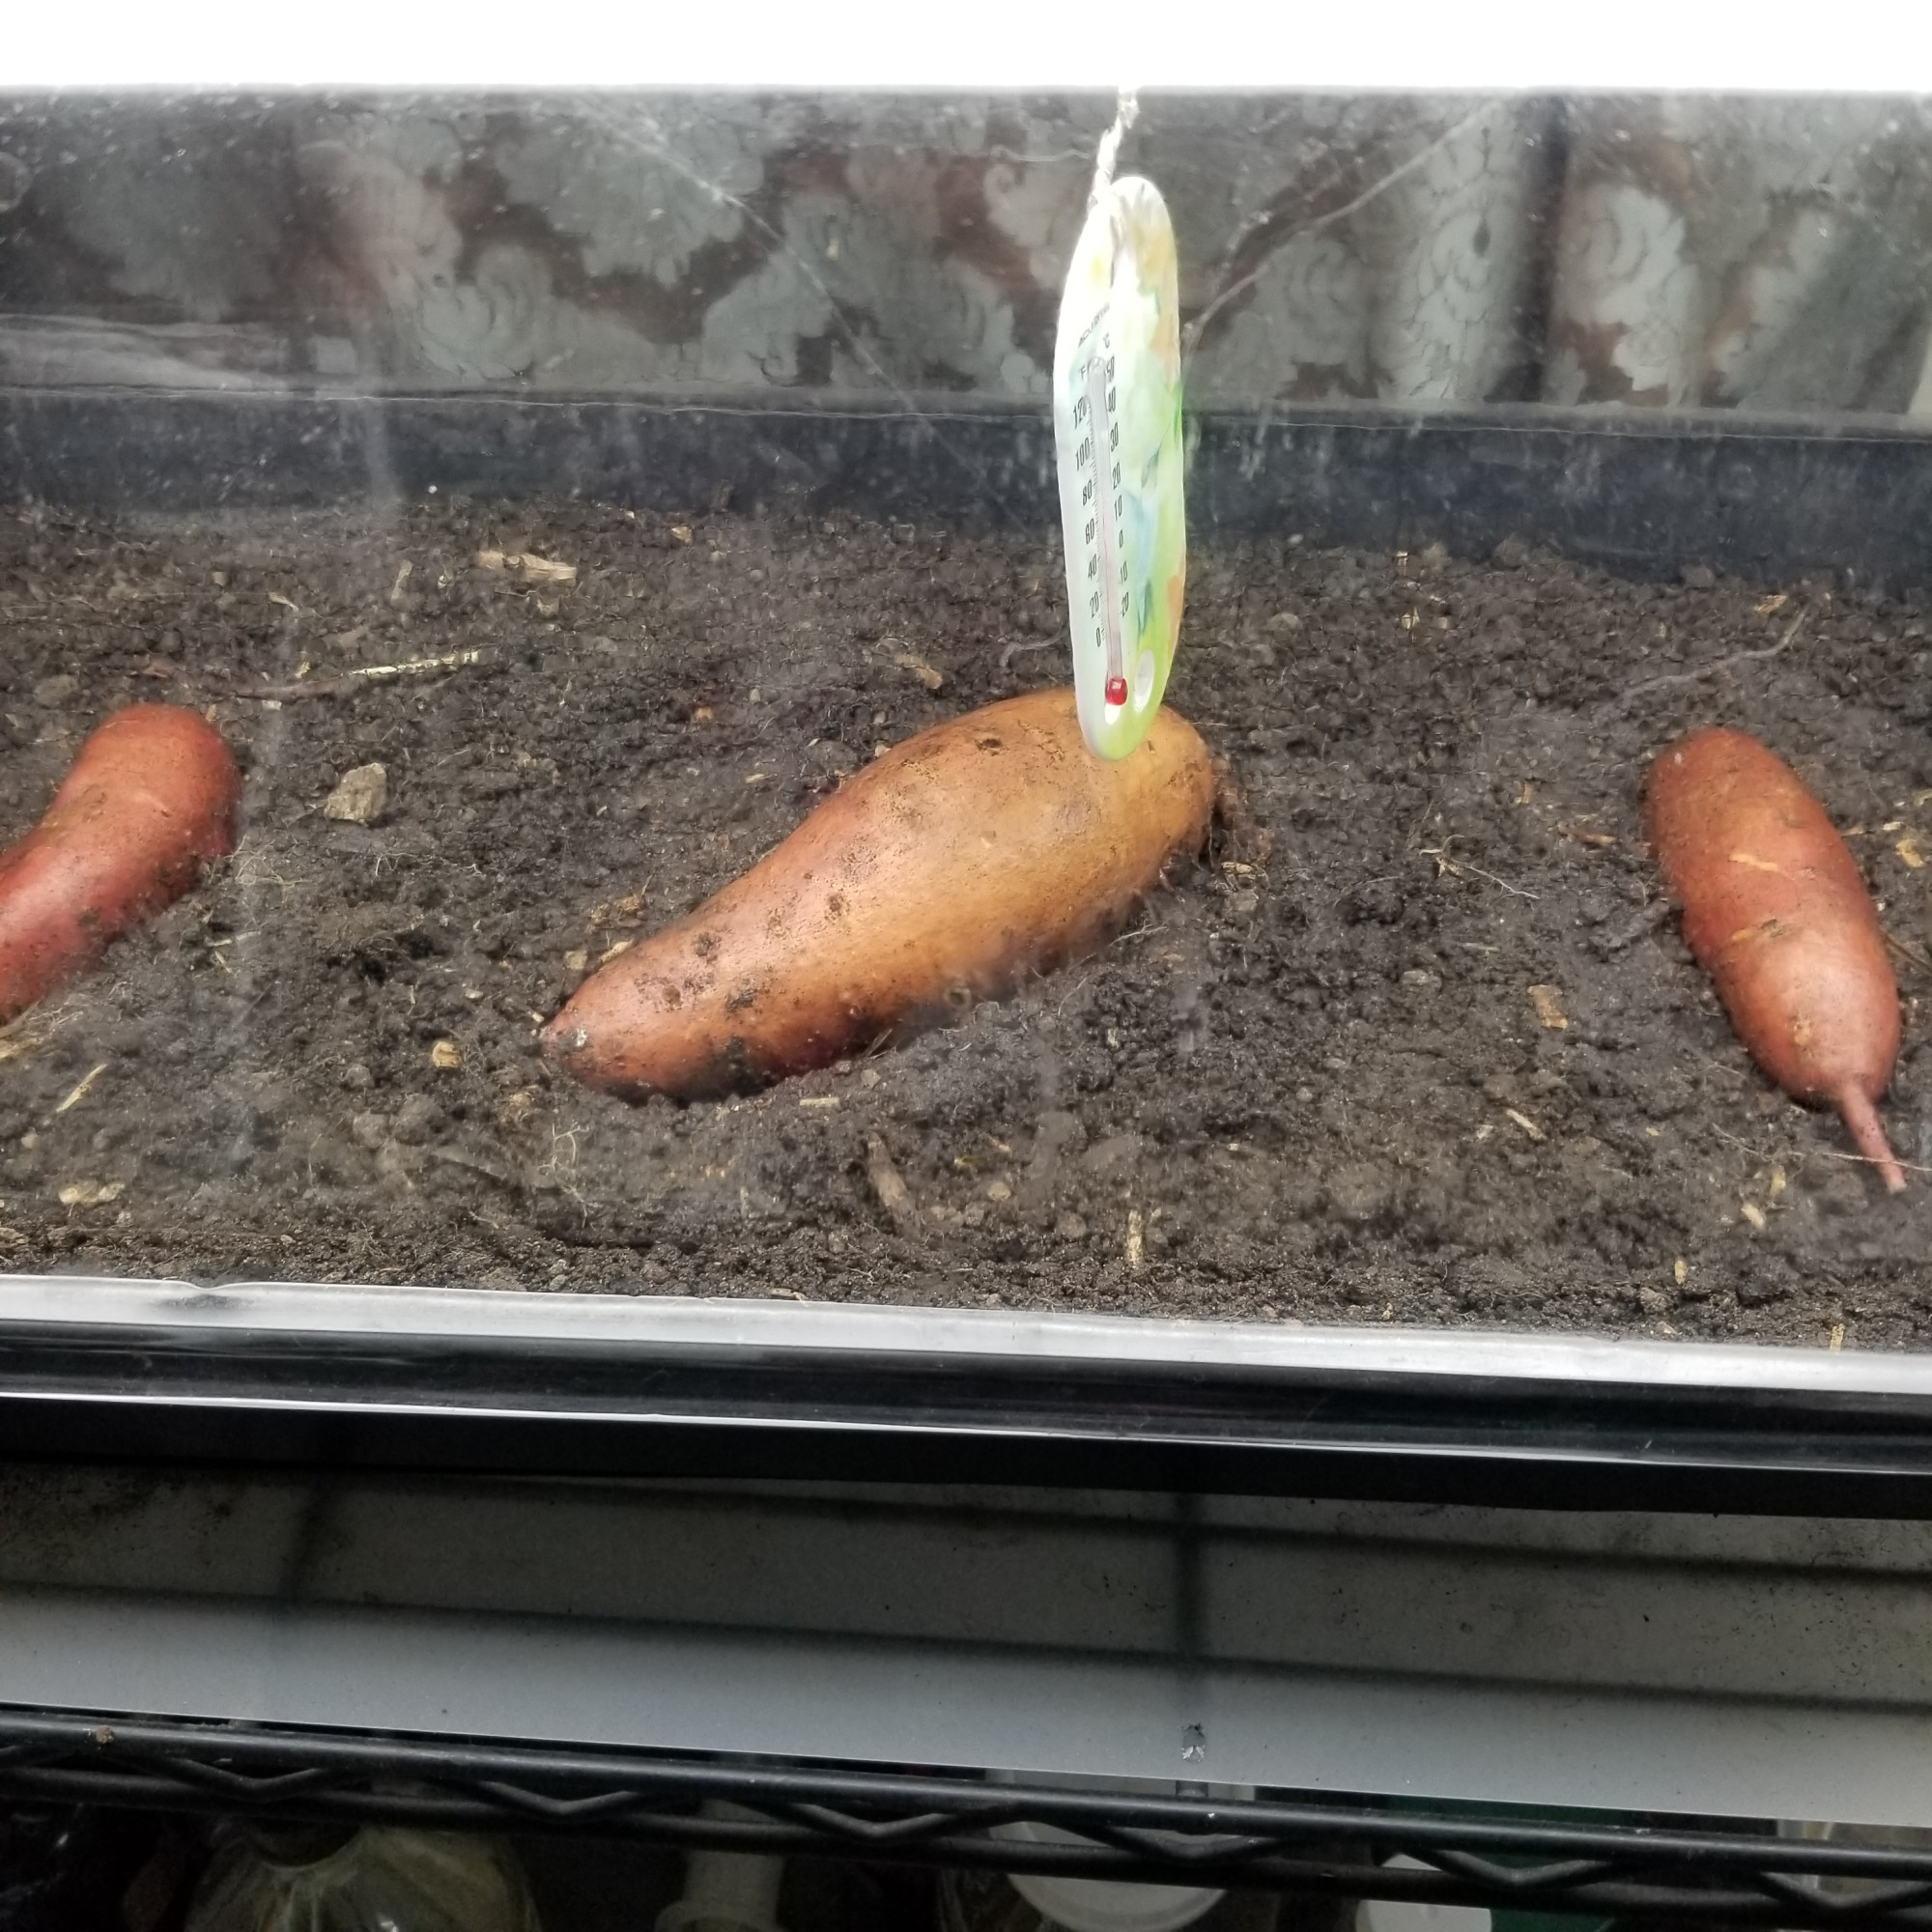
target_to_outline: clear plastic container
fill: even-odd
[[[656,1918],[656,1932],[781,1932],[776,1914],[784,1873],[783,1859],[727,1850],[695,1849],[688,1855],[684,1891]],[[759,1814],[727,1803],[710,1801],[702,1808],[706,1818],[760,1822]]]
[[[1270,1895],[1109,1882],[1027,1878],[1020,1882],[999,1872],[952,1869],[945,1874],[940,1887],[939,1932],[1177,1932],[1190,1926],[1197,1932],[1273,1932],[1290,1924],[1279,1900]]]
[[[507,1848],[484,1837],[377,1828],[355,1832],[298,1830],[227,1832],[199,1886],[188,1916],[186,1932],[539,1932],[539,1924],[522,1870]]]

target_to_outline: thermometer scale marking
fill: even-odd
[[[1142,177],[1113,179],[1101,168],[1062,293],[1054,344],[1052,389],[1053,448],[1076,706],[1086,747],[1103,760],[1123,759],[1142,744],[1163,699],[1179,639],[1186,560],[1177,272],[1172,226],[1157,189]]]
[[[1105,654],[1104,701],[1117,708],[1127,702],[1122,628],[1128,595],[1121,577],[1119,542],[1121,474],[1112,346],[1103,327],[1097,327],[1087,340],[1084,391],[1075,404],[1076,423],[1084,414],[1087,433],[1076,455],[1086,472],[1082,495],[1089,512],[1085,525],[1088,580],[1094,584],[1088,609]]]

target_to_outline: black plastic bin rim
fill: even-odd
[[[0,1276],[0,1456],[630,1476],[994,1483],[1563,1507],[1932,1517],[1932,1356],[1460,1330],[1326,1327],[913,1307],[355,1286]]]
[[[128,513],[383,502],[398,497],[579,497],[685,513],[725,492],[733,507],[845,507],[867,517],[1049,531],[1059,511],[1049,416],[1037,399],[758,390],[634,394],[355,393],[286,388],[185,389],[0,385],[0,497]],[[1691,562],[1772,582],[1824,570],[1867,589],[1932,584],[1932,439],[1923,420],[1872,414],[1781,415],[1616,407],[1312,405],[1267,401],[1189,412],[1188,523],[1196,536],[1303,536],[1312,543],[1413,551],[1438,540],[1459,555],[1481,555],[1510,536],[1627,574],[1668,577]]]

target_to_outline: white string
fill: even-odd
[[[1095,172],[1089,201],[1090,208],[1096,204],[1112,183],[1120,150],[1124,135],[1135,124],[1138,114],[1137,89],[1123,87],[1119,90],[1116,119],[1101,139],[1097,152]]]

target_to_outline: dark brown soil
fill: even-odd
[[[387,518],[366,511],[106,526],[30,511],[0,516],[0,833],[28,827],[90,726],[134,696],[209,704],[249,767],[244,838],[233,861],[85,981],[0,1037],[0,1259],[15,1269],[490,1284],[1399,1321],[1555,1325],[1901,1344],[1932,1320],[1932,1176],[1887,1200],[1833,1120],[1790,1105],[1750,1067],[1675,933],[1641,844],[1635,794],[1646,755],[1687,724],[1729,720],[1789,755],[1848,829],[1896,937],[1923,948],[1932,820],[1925,623],[1914,611],[1811,585],[1632,584],[1534,554],[1487,563],[1308,552],[1290,540],[1199,548],[1174,699],[1227,757],[1248,817],[1104,954],[913,1043],[731,1103],[631,1106],[576,1089],[534,1053],[536,1024],[608,947],[691,906],[774,842],[879,743],[1064,672],[1058,560],[1044,544],[838,522],[694,517],[685,526],[602,507],[430,504]],[[1932,1071],[1916,969],[1904,966],[1907,1043],[1886,1116],[1906,1160],[1932,1161]],[[267,682],[323,691],[348,668],[473,649],[481,660],[455,671],[264,702],[239,694]],[[343,772],[375,760],[388,771],[387,815],[366,829],[322,812]],[[526,586],[473,563],[485,545],[575,562],[575,587]],[[867,1160],[876,1135],[915,1204],[895,1225]]]

